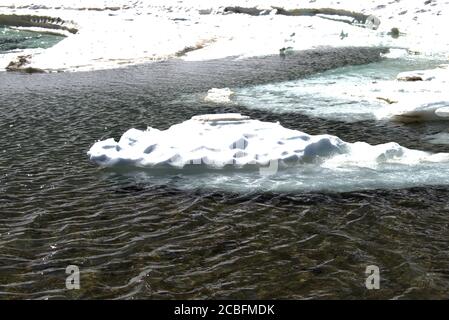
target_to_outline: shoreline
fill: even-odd
[[[327,47],[335,48],[350,47],[395,48],[382,56],[388,58],[426,58],[446,61],[449,57],[449,41],[441,34],[445,29],[444,12],[448,12],[449,7],[432,0],[423,2],[415,0],[390,2],[386,0],[363,3],[352,3],[348,1],[312,0],[300,7],[293,1],[284,1],[282,8],[272,1],[245,0],[238,3],[234,0],[212,1],[157,1],[147,4],[143,1],[115,0],[106,2],[101,1],[69,0],[64,8],[52,0],[39,0],[33,5],[29,5],[29,0],[20,0],[10,4],[7,0],[4,6],[0,7],[0,15],[22,15],[32,22],[30,27],[42,26],[57,30],[77,30],[49,49],[24,50],[26,58],[16,57],[24,54],[10,53],[0,56],[0,68],[4,68],[13,61],[14,71],[39,72],[89,71],[116,68],[171,59],[180,59],[186,61],[203,61],[227,58],[238,59],[271,55],[285,56],[291,51],[302,51]],[[377,98],[385,103],[386,109],[378,118],[403,119],[410,122],[409,113],[413,115],[412,120],[441,119],[432,106],[428,111],[425,106],[431,106],[438,100],[438,105],[445,108],[449,99],[442,88],[447,85],[446,76],[437,70],[428,70],[438,73],[438,77],[405,85],[399,81],[391,81],[390,86],[404,90],[405,94],[398,94],[384,87]],[[418,103],[406,95],[420,98]],[[397,103],[402,108],[389,108]],[[448,73],[449,69],[445,68],[443,73]],[[36,19],[33,15],[43,16]],[[420,71],[411,69],[411,73]]]
[[[29,0],[7,1],[0,8],[0,15],[31,15],[52,17],[73,23],[78,30],[53,47],[33,53],[29,66],[45,70],[80,71],[105,69],[169,59],[174,57],[186,60],[206,60],[229,57],[249,57],[276,54],[282,49],[305,50],[325,46],[339,47],[344,46],[376,46],[401,48],[424,55],[448,58],[449,44],[439,32],[444,32],[443,5],[431,2],[424,6],[421,1],[394,2],[380,1],[361,4],[345,1],[317,0],[300,6],[289,0],[282,3],[282,10],[276,2],[247,0],[238,2],[234,0],[216,1],[152,1],[152,5],[141,1],[117,0],[109,1],[107,6],[104,1],[69,0],[64,7],[52,0],[36,0],[30,5]],[[337,15],[351,12],[354,16],[375,17],[380,23],[375,29],[349,21],[351,17]],[[391,34],[392,28],[397,28],[399,33],[395,39]],[[231,13],[238,6],[243,13]],[[1,58],[0,67],[5,63]],[[402,10],[405,5],[409,10]]]

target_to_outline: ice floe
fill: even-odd
[[[398,103],[389,107],[386,107],[376,112],[377,117],[380,119],[386,118],[398,121],[405,122],[439,121],[444,120],[449,120],[449,99],[444,97],[442,100],[435,100],[435,97],[420,97],[412,97],[412,98]]]
[[[434,144],[445,145],[449,145],[449,132],[442,132],[435,134],[426,136],[425,139],[428,142]]]
[[[300,165],[306,163],[316,163],[317,165],[330,167],[348,164],[352,166],[373,167],[380,163],[399,163],[408,164],[449,160],[449,154],[434,154],[405,148],[395,143],[389,143],[373,146],[362,142],[348,143],[333,135],[310,135],[300,131],[284,128],[281,124],[254,120],[239,114],[215,114],[196,116],[189,120],[172,126],[164,131],[152,128],[145,130],[131,129],[124,133],[117,143],[113,138],[97,142],[91,147],[88,153],[91,161],[103,166],[130,165],[140,167],[169,167],[182,168],[188,165],[196,165],[219,169],[229,165],[236,167],[242,167],[248,165],[265,166],[271,161],[278,161],[281,168]]]
[[[327,135],[313,136],[297,131],[284,128],[278,123],[263,122],[249,119],[239,114],[198,115],[187,121],[172,126],[164,132],[150,127],[145,131],[130,128],[117,143],[114,139],[109,139],[95,143],[88,153],[91,160],[101,165],[108,166],[123,164],[145,167],[169,166],[179,168],[189,165],[196,165],[219,169],[229,165],[237,167],[242,167],[247,165],[266,166],[272,161],[279,161],[284,166],[298,162],[313,162],[319,158],[347,152],[348,145],[336,137]]]
[[[378,118],[389,118],[400,121],[409,122],[432,121],[445,121],[449,120],[449,94],[447,90],[449,83],[449,72],[448,65],[442,65],[437,68],[426,70],[419,70],[399,73],[393,83],[396,88],[396,92],[390,92],[388,100],[393,100],[397,102],[378,111],[376,114]]]
[[[379,120],[418,121],[449,120],[448,114],[445,108],[449,106],[449,95],[447,89],[449,82],[449,70],[446,65],[439,65],[437,61],[432,61],[425,59],[414,60],[402,59],[386,59],[380,62],[361,66],[350,66],[328,71],[306,78],[280,83],[259,85],[236,89],[233,100],[237,103],[249,108],[260,109],[281,113],[286,112],[302,113],[308,116],[350,122],[365,120]],[[401,70],[419,67],[427,66],[432,68],[405,72]]]
[[[209,90],[208,91],[206,96],[203,100],[216,103],[227,103],[231,102],[231,97],[233,93],[229,88],[223,88],[221,89],[217,88],[213,88]]]
[[[392,48],[394,49],[390,49],[389,52],[381,54],[382,57],[392,59],[406,58],[407,57],[410,55],[409,51],[405,49],[396,49]]]
[[[376,188],[401,187],[432,184],[447,184],[449,180],[449,154],[445,153],[436,154],[405,148],[394,142],[376,145],[372,145],[362,142],[349,143],[331,135],[312,135],[299,131],[286,128],[280,124],[250,119],[239,114],[198,115],[191,119],[172,126],[166,130],[151,128],[145,130],[131,129],[124,133],[118,142],[111,138],[96,142],[88,152],[89,160],[101,166],[124,170],[125,175],[137,171],[139,176],[148,178],[154,183],[169,183],[175,175],[177,186],[183,188],[221,188],[240,191],[251,189],[264,190],[326,190],[341,191]],[[268,168],[274,169],[269,173],[259,170]]]

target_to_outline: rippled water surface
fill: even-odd
[[[54,45],[66,37],[52,33],[44,33],[38,32],[13,29],[5,27],[0,25],[0,53],[16,50],[34,48],[48,48]]]
[[[235,62],[228,60],[197,63],[171,61],[116,70],[83,73],[31,75],[0,72],[0,298],[260,298],[447,298],[449,289],[449,187],[441,186],[350,192],[238,192],[211,190],[206,184],[183,190],[176,187],[179,175],[168,176],[164,184],[100,168],[88,162],[86,152],[96,140],[119,136],[131,127],[142,129],[150,126],[162,129],[198,114],[228,111],[239,112],[263,121],[280,121],[284,126],[313,134],[330,133],[350,142],[363,141],[374,144],[395,141],[406,147],[435,152],[449,152],[448,145],[431,144],[426,137],[446,129],[446,123],[404,125],[386,122],[364,121],[351,123],[321,119],[295,113],[273,113],[265,108],[247,108],[237,105],[219,106],[198,100],[194,103],[183,98],[202,94],[212,87],[239,87],[299,79],[315,72],[349,63],[361,63],[376,60],[372,51],[341,49],[297,54],[286,58],[270,57]],[[71,264],[79,265],[81,272],[81,290],[65,290],[65,267]],[[365,267],[372,264],[379,265],[381,273],[381,290],[365,290]]]

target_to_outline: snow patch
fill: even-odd
[[[52,48],[33,56],[31,67],[50,70],[86,70],[112,68],[132,64],[155,61],[172,57],[178,52],[209,39],[217,39],[214,43],[188,53],[181,58],[188,60],[203,60],[236,56],[242,57],[277,54],[281,48],[290,47],[294,50],[312,49],[321,46],[378,46],[406,48],[421,54],[447,57],[449,46],[446,35],[448,6],[442,2],[433,2],[425,6],[422,0],[398,1],[383,0],[377,1],[349,1],[319,0],[304,3],[292,0],[282,1],[282,8],[289,9],[329,8],[357,12],[378,17],[380,23],[377,29],[362,28],[356,25],[319,16],[301,17],[277,15],[271,7],[279,5],[279,1],[261,0],[160,0],[146,1],[124,0],[69,0],[62,2],[54,0],[1,0],[0,11],[4,14],[35,14],[55,17],[74,22],[79,26],[79,32],[69,37]],[[230,6],[241,6],[247,8],[259,8],[271,14],[257,16],[242,14],[225,14],[224,8]],[[389,35],[392,28],[398,28],[400,34],[396,39]]]
[[[362,142],[348,143],[333,135],[309,135],[303,132],[282,127],[279,123],[264,122],[250,119],[239,114],[200,115],[162,131],[152,128],[144,130],[131,129],[124,133],[118,142],[111,138],[94,144],[88,152],[89,159],[98,165],[110,167],[123,165],[152,168],[182,168],[192,165],[202,168],[222,169],[226,167],[242,168],[247,166],[260,167],[276,161],[280,169],[308,164],[329,168],[336,168],[353,166],[369,168],[374,168],[381,163],[414,164],[424,162],[445,161],[449,160],[449,154],[434,155],[426,152],[407,149],[395,143],[389,143],[373,146]]]
[[[221,89],[217,88],[213,88],[209,90],[208,91],[206,96],[203,100],[216,103],[230,103],[231,101],[231,97],[233,93],[229,88],[225,88]]]

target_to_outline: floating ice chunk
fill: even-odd
[[[208,101],[216,103],[227,103],[231,102],[231,95],[234,93],[228,88],[223,88],[221,89],[217,88],[213,88],[208,91],[206,96],[203,100]]]
[[[426,136],[425,140],[430,143],[435,144],[445,145],[449,145],[449,132],[443,132],[435,134]]]
[[[233,101],[248,108],[268,110],[277,113],[290,112],[304,114],[308,116],[350,122],[365,120],[388,119],[395,116],[396,112],[413,110],[422,105],[435,102],[449,101],[447,90],[449,79],[449,69],[444,65],[438,65],[439,62],[430,62],[426,60],[386,59],[381,62],[362,66],[350,66],[328,71],[303,79],[271,84],[258,85],[236,89]],[[396,77],[419,77],[429,81],[398,81]],[[402,70],[410,69],[411,65],[418,70],[404,73],[398,73]],[[428,65],[435,69],[424,70]],[[436,121],[437,116],[432,115]]]
[[[181,168],[188,167],[220,169],[227,167],[239,168],[246,167],[262,168],[275,161],[279,169],[308,165],[331,168],[352,167],[356,166],[374,168],[381,164],[412,164],[445,160],[449,160],[449,155],[443,154],[437,157],[426,152],[407,149],[395,143],[389,143],[373,146],[363,142],[347,143],[335,136],[327,135],[311,135],[295,130],[284,128],[278,123],[264,122],[250,119],[239,114],[217,114],[196,116],[189,120],[172,126],[168,129],[163,131],[151,128],[144,131],[131,129],[124,133],[119,142],[109,139],[95,143],[88,152],[90,160],[102,166],[132,165],[137,167],[160,168]]]
[[[439,120],[449,120],[449,99],[433,101],[419,101],[423,99],[415,98],[416,101],[411,100],[401,102],[397,104],[390,105],[383,109],[379,110],[376,114],[378,118],[390,118],[397,121],[406,122],[438,121]]]
[[[192,117],[192,120],[207,122],[213,122],[232,121],[237,121],[248,120],[249,118],[248,116],[244,116],[240,114],[236,113],[228,113],[226,114],[216,114],[200,115]]]
[[[443,118],[449,118],[449,107],[442,107],[437,109],[436,109],[435,113],[438,117]],[[449,102],[446,104],[449,105]]]
[[[446,89],[449,81],[449,70],[446,65],[440,65],[438,68],[426,70],[419,70],[399,73],[395,79],[400,80],[392,83],[392,87],[396,87],[394,92],[390,92],[391,99],[398,103],[392,104],[375,112],[377,118],[392,118],[390,119],[406,122],[414,122],[438,120],[449,120],[449,96]]]
[[[385,53],[381,53],[381,56],[385,58],[394,59],[403,58],[409,56],[409,54],[408,50],[404,49],[390,49],[389,52]]]

